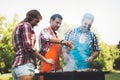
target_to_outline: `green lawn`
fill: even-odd
[[[120,73],[107,73],[109,74],[105,74],[105,80],[120,80]],[[4,74],[6,75],[2,74],[4,75],[0,75],[0,80],[12,80],[12,75],[10,74],[8,75]]]
[[[12,75],[10,74],[4,74],[0,75],[0,80],[12,80]]]
[[[110,74],[105,74],[105,80],[120,80],[120,73],[108,73]]]

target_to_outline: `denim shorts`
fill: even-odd
[[[27,75],[31,75],[34,76],[34,73],[35,65],[31,63],[29,63],[19,66],[15,67],[17,68],[13,68],[12,72],[13,80],[17,80],[18,78],[19,77]]]

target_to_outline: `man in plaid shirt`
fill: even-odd
[[[41,66],[40,72],[51,72],[52,69],[54,69],[54,71],[58,71],[56,72],[60,71],[60,63],[59,59],[60,51],[60,45],[65,45],[71,47],[72,43],[71,45],[71,42],[65,40],[61,40],[57,37],[57,33],[56,32],[59,28],[62,22],[62,18],[63,19],[61,15],[59,14],[55,14],[51,16],[50,21],[50,26],[41,30],[39,37],[39,41],[40,51],[41,51],[40,53],[46,58],[52,58],[54,62],[54,65],[51,65],[46,63],[42,61],[40,66]],[[43,78],[41,75],[40,80],[43,80]]]
[[[90,30],[92,24],[94,19],[94,16],[92,14],[88,13],[86,13],[83,18],[82,21],[82,25],[80,27],[76,28],[75,28],[71,30],[66,33],[65,40],[70,41],[73,43],[74,47],[71,51],[67,49],[67,46],[63,46],[63,49],[62,49],[64,60],[66,64],[64,68],[64,71],[70,71],[77,70],[86,69],[90,68],[90,64],[99,54],[99,50],[98,43],[96,35],[92,32]]]

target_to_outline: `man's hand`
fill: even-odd
[[[73,43],[69,41],[63,40],[61,44],[64,45],[68,46],[68,49],[71,50],[72,50],[74,46],[73,47]]]
[[[75,47],[74,46],[72,42],[69,42],[68,45],[68,49],[71,50]]]
[[[89,63],[93,63],[92,62],[94,58],[91,56],[85,60]]]
[[[92,54],[94,55],[92,55],[88,58],[85,60],[90,63],[99,55],[99,52],[97,51]]]

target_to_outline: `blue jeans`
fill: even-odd
[[[26,75],[30,75],[34,76],[34,73],[35,65],[31,63],[29,63],[22,65],[18,66],[15,68],[13,68],[12,72],[13,80],[18,80],[18,77],[21,77]]]

